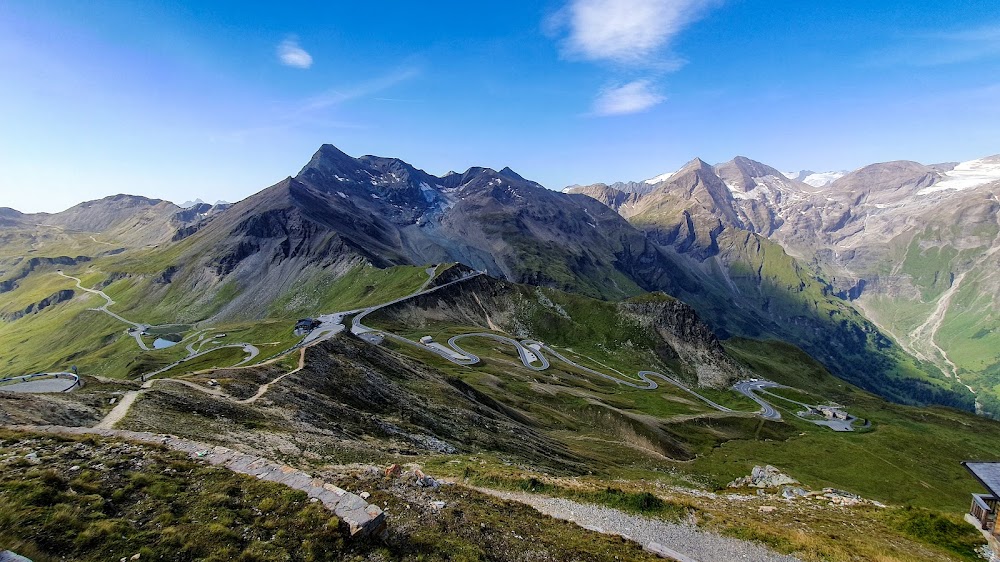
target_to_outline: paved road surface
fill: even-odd
[[[755,392],[763,392],[763,388],[771,388],[784,387],[782,385],[768,381],[742,381],[733,386],[733,389],[758,403],[762,407],[759,416],[776,421],[781,419],[781,414],[769,403],[758,396]]]
[[[0,391],[23,393],[53,393],[70,391],[78,387],[79,380],[76,374],[66,372],[57,373],[43,373],[21,377],[11,377],[9,383],[0,385]],[[19,379],[23,382],[12,382]]]

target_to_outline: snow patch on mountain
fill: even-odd
[[[833,171],[829,172],[815,173],[808,175],[800,181],[814,187],[822,187],[827,185],[846,175],[847,172],[841,171]]]
[[[644,180],[643,183],[651,185],[655,185],[666,181],[677,173],[676,171],[673,172],[665,173],[655,177],[648,179]]]
[[[1000,155],[963,162],[957,165],[951,170],[945,173],[945,179],[933,185],[920,190],[917,195],[922,195],[949,190],[959,191],[980,186],[1000,180]]]
[[[804,170],[797,172],[781,172],[786,178],[796,180],[807,184],[813,187],[823,187],[842,177],[848,173],[844,171],[814,172],[810,170]]]

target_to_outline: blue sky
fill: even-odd
[[[297,172],[321,143],[333,143],[349,154],[397,156],[436,175],[477,165],[512,169],[553,189],[570,184],[647,178],[676,168],[696,156],[717,163],[742,154],[783,169],[850,169],[879,160],[910,159],[927,163],[970,159],[1000,152],[1000,11],[994,0],[929,2],[861,0],[830,2],[721,0],[544,0],[540,2],[348,2],[255,4],[248,2],[57,2],[12,0],[0,3],[0,205],[27,211],[58,211],[84,200],[126,191],[181,202],[191,198],[237,200]]]

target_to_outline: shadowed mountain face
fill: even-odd
[[[464,173],[435,177],[396,159],[367,156],[354,159],[330,145],[323,146],[297,176],[235,206],[249,216],[263,216],[281,210],[283,222],[296,221],[292,216],[333,231],[352,251],[377,266],[458,261],[507,279],[557,287],[601,297],[620,297],[641,291],[622,271],[634,260],[633,245],[643,252],[645,239],[616,214],[587,198],[571,198],[552,192],[508,169],[498,172],[488,168],[472,168]],[[230,234],[243,235],[237,228],[230,228]],[[239,261],[239,252],[228,261]]]
[[[571,188],[567,191],[586,194],[618,211],[638,227],[703,267],[713,268],[729,280],[738,302],[754,301],[771,318],[784,325],[801,327],[797,315],[779,312],[803,296],[818,310],[842,308],[841,299],[851,300],[910,353],[925,364],[916,370],[945,372],[952,387],[975,380],[981,403],[1000,411],[994,395],[1000,388],[1000,357],[996,351],[1000,320],[993,312],[1000,297],[1000,266],[998,259],[1000,157],[991,157],[957,164],[927,165],[905,161],[869,165],[818,187],[790,179],[770,166],[741,157],[711,168],[697,159],[677,172],[657,178],[653,190],[642,194],[620,192],[602,184]],[[824,352],[800,343],[818,357]],[[680,297],[695,302],[697,298],[681,293]]]

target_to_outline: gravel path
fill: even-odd
[[[298,372],[304,368],[305,356],[305,348],[300,348],[300,356],[297,368],[277,377],[271,381],[260,386],[255,394],[247,399],[239,400],[236,402],[243,404],[251,404],[255,402],[265,394],[271,386],[288,376]]]
[[[126,415],[138,396],[143,391],[130,391],[125,393],[114,407],[98,424],[94,426],[94,429],[112,429],[116,423],[120,421]]]
[[[692,525],[667,522],[642,516],[625,513],[616,509],[581,503],[559,498],[552,498],[533,494],[476,488],[480,491],[503,499],[527,504],[546,515],[573,522],[584,528],[604,533],[621,535],[641,544],[649,551],[677,560],[697,562],[747,561],[760,562],[801,562],[797,558],[776,553],[760,545],[703,531]]]

